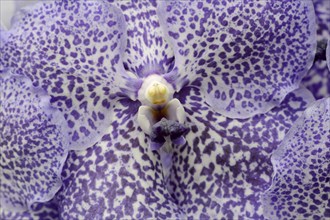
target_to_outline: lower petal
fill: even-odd
[[[273,219],[282,219],[286,218],[291,219],[324,219],[330,217],[330,206],[329,202],[330,188],[330,179],[329,175],[330,161],[330,98],[319,100],[309,107],[299,119],[295,123],[277,150],[273,153],[272,160],[275,172],[272,185],[268,191],[262,196],[262,200],[266,217]]]
[[[60,204],[61,217],[65,219],[78,219],[82,218],[93,219],[104,219],[108,218],[113,219],[142,219],[153,218],[157,219],[182,218],[182,213],[173,200],[167,190],[163,179],[162,166],[159,154],[152,152],[147,144],[145,135],[137,125],[135,119],[139,105],[129,100],[121,100],[118,104],[116,108],[121,110],[115,114],[117,120],[113,123],[101,141],[86,151],[81,151],[71,152],[63,172],[64,182],[64,186],[58,197]]]
[[[308,90],[302,89],[288,95],[279,107],[273,109],[266,114],[254,116],[253,118],[237,120],[227,118],[217,113],[210,108],[201,97],[200,93],[197,89],[187,88],[180,92],[177,97],[185,108],[187,115],[186,125],[191,129],[186,137],[187,144],[174,149],[173,162],[169,185],[170,190],[173,196],[178,202],[179,206],[186,212],[188,219],[219,218],[234,219],[247,218],[258,219],[262,218],[262,209],[259,197],[263,191],[269,187],[272,174],[272,166],[270,160],[270,154],[278,145],[293,123],[307,106],[314,98]]]
[[[12,210],[21,210],[32,209],[32,203],[50,201],[61,186],[62,182],[60,176],[61,170],[68,153],[67,147],[65,126],[61,124],[64,120],[59,111],[53,108],[49,104],[49,97],[40,89],[33,88],[31,80],[26,77],[15,75],[8,70],[6,73],[0,73],[0,128],[0,148],[1,154],[0,165],[1,169],[0,196],[1,207]]]

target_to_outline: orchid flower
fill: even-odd
[[[6,184],[1,183],[1,205],[22,210],[28,208],[40,217],[74,219],[136,218],[141,219],[192,218],[265,218],[261,196],[271,185],[273,171],[270,156],[297,119],[315,98],[306,88],[299,88],[302,79],[312,64],[316,46],[314,9],[311,1],[236,1],[197,1],[76,1],[41,2],[26,8],[17,15],[10,31],[1,33],[1,100],[8,100],[0,103],[5,131],[0,134],[3,141],[1,167],[11,162],[13,157],[29,157],[31,171],[40,171],[26,181],[27,172],[20,167],[7,166],[1,177]],[[20,133],[36,132],[40,136],[48,126],[55,128],[43,139],[47,144],[25,139],[25,146],[15,140],[22,138]],[[29,121],[31,117],[38,129],[30,130],[23,126],[17,126],[17,133],[11,130],[11,124],[19,125],[18,120]],[[36,149],[36,153],[23,151],[25,147]],[[58,184],[60,171],[63,183],[60,190]],[[55,198],[43,206],[34,203],[47,201]],[[47,148],[55,152],[56,156],[47,154]],[[33,106],[39,117],[32,117]],[[10,132],[14,133],[14,140],[7,138]]]

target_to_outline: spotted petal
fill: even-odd
[[[330,96],[330,72],[327,66],[327,61],[319,59],[315,61],[312,67],[305,78],[303,79],[302,84],[308,88],[314,95],[318,99],[324,98]],[[316,15],[317,27],[317,41],[323,41],[330,38],[330,5],[328,0],[313,0]]]
[[[71,152],[66,165],[63,170],[64,186],[58,195],[59,207],[62,219],[184,219],[182,213],[176,205],[165,187],[162,171],[162,167],[159,154],[152,152],[146,143],[147,139],[135,121],[135,116],[138,110],[139,104],[131,101],[127,99],[123,99],[118,103],[115,116],[117,120],[113,122],[106,135],[98,143],[88,150]]]
[[[31,81],[27,77],[16,75],[8,72],[0,74],[0,149],[1,153],[0,166],[1,170],[0,179],[0,199],[1,207],[5,209],[16,210],[23,210],[31,207],[34,202],[44,202],[50,200],[60,188],[62,183],[60,176],[61,171],[68,152],[66,148],[66,131],[60,123],[64,120],[60,112],[49,105],[49,96],[45,95],[41,89],[35,89],[32,85]]]
[[[317,40],[321,40],[329,37],[330,33],[330,29],[329,25],[330,19],[330,12],[329,14],[330,6],[327,0],[313,0],[313,2],[315,10],[317,22]]]
[[[272,161],[275,172],[272,185],[268,191],[263,196],[263,203],[266,216],[271,219],[293,219],[324,219],[330,217],[330,206],[329,202],[330,188],[330,179],[329,175],[330,169],[330,98],[326,98],[318,101],[308,108],[292,127],[282,143],[272,156]]]
[[[316,45],[315,38],[315,19],[312,2],[308,0],[286,1],[273,0],[257,1],[219,1],[215,0],[206,2],[198,1],[164,1],[159,10],[162,25],[174,49],[175,57],[175,67],[172,75],[177,77],[177,91],[185,84],[198,80],[209,105],[222,114],[232,118],[247,118],[256,114],[266,112],[280,103],[288,93],[299,87],[300,81],[312,64]]]
[[[187,126],[190,130],[186,137],[187,144],[174,149],[173,162],[169,185],[171,193],[176,199],[180,207],[186,212],[188,219],[263,219],[263,212],[259,197],[270,185],[272,173],[272,166],[270,160],[270,154],[278,145],[290,127],[307,106],[314,99],[311,93],[305,89],[301,89],[289,94],[280,106],[265,114],[255,116],[249,119],[229,119],[212,110],[201,97],[201,92],[193,87],[186,87],[177,96],[183,105],[187,114]]]
[[[44,1],[24,9],[17,16],[16,21],[7,35],[6,43],[1,48],[1,64],[7,67],[15,68],[16,72],[30,77],[35,85],[44,88],[51,97],[52,105],[60,109],[64,116],[69,128],[70,142],[70,149],[82,149],[93,145],[104,134],[105,130],[111,123],[112,106],[114,101],[110,95],[123,90],[118,87],[125,88],[125,73],[122,61],[122,56],[126,43],[124,17],[117,8],[99,1]]]
[[[169,72],[173,66],[174,60],[173,51],[169,44],[165,41],[163,31],[160,27],[159,18],[156,12],[158,1],[154,0],[142,1],[135,0],[131,1],[117,1],[115,0],[113,4],[120,8],[125,17],[127,24],[127,46],[125,51],[124,60],[125,68],[135,74],[140,78],[145,77],[151,74],[163,74]]]
[[[59,219],[58,205],[56,201],[52,200],[51,201],[43,203],[36,203],[32,205],[31,210],[20,212],[6,210],[2,208],[1,210],[0,208],[0,219],[7,220],[18,220],[39,219],[45,219],[49,220],[54,219]]]

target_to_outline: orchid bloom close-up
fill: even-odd
[[[2,21],[0,40],[0,170],[0,219],[325,219],[330,217],[330,8],[326,0],[229,0],[223,1],[161,0],[52,0],[13,4],[14,15],[8,13]]]

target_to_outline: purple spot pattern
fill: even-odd
[[[36,203],[31,206],[31,210],[26,211],[22,212],[14,212],[6,210],[1,209],[0,214],[0,219],[5,220],[32,220],[36,219],[49,220],[59,219],[58,207],[57,203],[53,200],[51,200],[51,201],[43,203]]]
[[[156,11],[158,2],[156,0],[144,1],[132,0],[134,1],[114,1],[113,4],[120,8],[125,17],[127,24],[127,45],[123,59],[124,61],[125,68],[140,77],[145,77],[151,74],[163,74],[169,72],[173,68],[174,60],[173,50],[165,40],[163,31],[160,26],[159,22],[159,18]]]
[[[61,171],[68,153],[65,140],[65,130],[61,124],[61,113],[49,105],[49,97],[41,89],[37,89],[32,86],[32,82],[26,77],[14,74],[8,71],[0,74],[0,148],[1,154],[0,165],[1,169],[0,194],[0,199],[1,207],[11,210],[24,210],[26,207],[31,208],[32,203],[37,202],[44,202],[50,200],[59,189],[62,183],[60,176]]]
[[[264,113],[280,103],[288,93],[299,87],[300,81],[312,64],[316,45],[315,38],[315,21],[312,2],[307,0],[295,1],[288,0],[284,1],[270,0],[268,1],[166,1],[160,8],[160,18],[170,42],[173,46],[175,55],[175,65],[173,74],[177,74],[178,90],[184,85],[197,79],[202,82],[203,93],[206,97],[207,103],[223,115],[233,118],[247,118],[259,113]]]
[[[319,60],[314,63],[312,67],[309,71],[306,77],[303,78],[302,84],[308,88],[314,95],[316,99],[322,99],[320,98],[330,97],[330,66],[328,69],[326,61]],[[317,40],[330,39],[330,5],[328,0],[313,0],[317,20]]]
[[[59,192],[57,196],[61,218],[66,219],[169,219],[178,219],[183,218],[182,213],[176,205],[167,190],[163,179],[162,166],[159,154],[151,151],[147,142],[147,138],[135,122],[135,116],[138,110],[139,104],[127,99],[123,99],[118,102],[117,109],[115,115],[117,120],[112,123],[107,132],[100,141],[91,148],[84,151],[71,151],[62,173],[64,180],[63,188]]]
[[[187,115],[186,126],[191,129],[186,136],[187,144],[178,148],[174,148],[173,163],[168,187],[172,195],[186,214],[188,219],[264,219],[259,195],[270,186],[273,171],[270,156],[272,152],[279,144],[288,130],[294,122],[314,99],[311,93],[306,89],[300,89],[288,95],[281,105],[262,115],[257,115],[249,119],[229,119],[213,111],[201,97],[201,92],[193,87],[185,87],[177,96],[185,108]]]
[[[125,72],[122,57],[126,43],[124,17],[118,9],[100,1],[80,1],[76,2],[66,1],[44,1],[23,10],[7,35],[6,43],[0,48],[2,55],[0,62],[4,67],[14,68],[16,73],[25,75],[32,79],[35,86],[42,87],[52,97],[51,102],[53,106],[59,108],[63,114],[67,123],[70,139],[70,149],[83,149],[91,146],[104,134],[106,127],[110,125],[112,95],[121,89],[125,89]]]
[[[25,22],[15,25],[11,35],[16,38],[0,50],[4,54],[0,63],[14,67],[16,71],[33,79],[35,85],[41,86],[52,95],[52,104],[63,112],[71,133],[71,140],[87,147],[91,137],[96,137],[91,143],[101,138],[104,132],[94,131],[94,127],[105,129],[111,125],[107,132],[99,142],[87,151],[72,152],[63,173],[65,185],[56,198],[60,199],[61,218],[80,218],[95,219],[127,217],[138,218],[183,218],[185,213],[191,218],[219,217],[219,213],[227,218],[262,218],[259,197],[260,193],[269,186],[272,169],[269,159],[270,152],[276,147],[292,123],[305,108],[311,98],[307,91],[301,90],[288,96],[281,106],[264,115],[245,120],[232,120],[219,115],[202,100],[202,93],[196,89],[187,87],[179,93],[178,97],[184,104],[189,115],[188,122],[192,126],[187,145],[175,151],[174,158],[175,162],[169,186],[173,199],[167,191],[162,174],[162,165],[158,154],[149,150],[146,138],[134,120],[139,104],[134,102],[122,100],[111,101],[110,92],[117,91],[116,85],[123,86],[121,65],[123,61],[126,68],[141,76],[149,74],[148,69],[142,68],[148,61],[159,66],[150,68],[160,74],[171,70],[172,52],[163,39],[154,14],[155,2],[132,2],[120,1],[116,3],[126,16],[120,19],[118,11],[100,2],[83,1],[76,5],[64,2],[42,3],[22,17]],[[268,65],[272,67],[274,78],[281,78],[274,73],[288,69],[272,66],[279,56],[277,49],[278,45],[269,45],[270,40],[284,42],[284,35],[274,36],[267,34],[267,19],[257,18],[261,12],[272,18],[283,9],[270,1],[241,5],[229,2],[236,7],[225,9],[230,15],[221,18],[225,25],[226,17],[233,29],[226,25],[218,32],[225,33],[214,40],[224,40],[222,52],[226,52],[228,59],[213,46],[211,37],[205,38],[207,42],[198,42],[199,46],[207,48],[209,60],[201,61],[205,56],[205,51],[196,45],[193,59],[204,64],[204,70],[197,72],[196,83],[211,94],[213,87],[220,83],[217,76],[223,71],[214,66],[214,57],[216,53],[230,64],[222,64],[227,72],[239,71],[239,66],[245,73],[243,61],[237,65],[235,54],[238,46],[250,46],[262,54],[263,61],[252,60],[253,54],[247,57],[248,63],[257,70],[249,76],[255,84],[263,87],[267,81],[256,66],[263,66],[267,59],[274,59]],[[229,112],[241,99],[253,99],[253,105],[266,93],[261,89],[253,95],[248,92],[238,94],[239,87],[233,87],[236,91],[228,91],[229,96],[220,91],[213,91],[223,104],[229,98],[235,97],[235,103],[229,105]],[[88,32],[100,25],[111,26],[110,39],[101,42],[97,41],[98,31]],[[64,30],[63,35],[49,35],[43,15],[48,16],[52,14],[52,19],[47,20],[47,24],[57,21],[56,26],[60,34]],[[133,39],[127,39],[127,48],[123,60],[121,55],[126,39],[120,30],[124,29],[123,19],[129,22],[127,33]],[[285,17],[276,24],[282,27],[280,34],[287,34],[286,27],[292,16]],[[260,45],[272,49],[274,53],[271,58],[267,58],[262,49],[258,51]],[[42,46],[44,41],[53,39],[58,48]],[[238,39],[248,36],[249,31],[254,35],[249,38],[258,43],[251,42],[247,37],[247,45]],[[157,41],[161,47],[155,57],[155,51],[151,44]],[[289,34],[300,34],[297,29],[301,28],[299,21]],[[297,2],[290,6],[283,2],[288,12],[301,3]],[[243,109],[253,109],[250,103],[241,101]],[[178,56],[177,63],[187,62],[177,50]],[[88,29],[80,20],[76,21],[80,14],[82,19],[87,19]],[[304,67],[308,54],[303,54],[305,59],[298,62]],[[300,56],[288,52],[291,61]],[[177,84],[177,89],[186,82],[184,77]],[[248,19],[241,22],[237,16],[242,14]],[[286,90],[288,85],[282,82],[279,88]],[[186,35],[189,42],[198,36],[198,32],[194,37]],[[107,54],[106,58],[97,57],[103,51]],[[137,20],[142,23],[138,29],[134,29]],[[107,119],[111,115],[118,120],[112,122]],[[88,47],[88,39],[97,49]],[[241,83],[252,84],[242,77]],[[72,42],[67,43],[68,36],[73,36]],[[73,34],[66,31],[66,27],[72,28]],[[311,16],[305,11],[305,21]],[[266,3],[265,8],[254,7]],[[214,35],[213,31],[206,30],[207,34]],[[101,22],[102,18],[108,21],[106,25]],[[144,48],[143,51],[136,49],[138,45]],[[135,12],[147,8],[151,11]],[[231,83],[235,84],[237,80],[230,78]],[[204,81],[209,77],[211,85]],[[103,58],[107,61],[106,65],[102,65]],[[179,36],[172,33],[173,40]],[[92,11],[102,12],[99,16]],[[154,33],[147,28],[155,28]],[[180,33],[185,33],[184,29],[179,29]],[[86,41],[86,33],[91,33]],[[196,71],[192,66],[189,72]],[[205,76],[211,72],[213,77]],[[272,10],[272,16],[266,13]],[[37,9],[42,4],[46,7]],[[111,57],[112,53],[120,56]],[[71,22],[79,24],[70,26]],[[296,73],[302,71],[297,67]],[[182,48],[178,43],[175,47]],[[311,36],[305,36],[301,41]],[[19,30],[23,26],[25,30]]]
[[[272,160],[275,172],[272,185],[262,197],[265,212],[265,216],[271,219],[325,219],[330,218],[330,155],[330,98],[319,100],[312,104],[296,122],[290,130],[277,150],[273,153]]]

